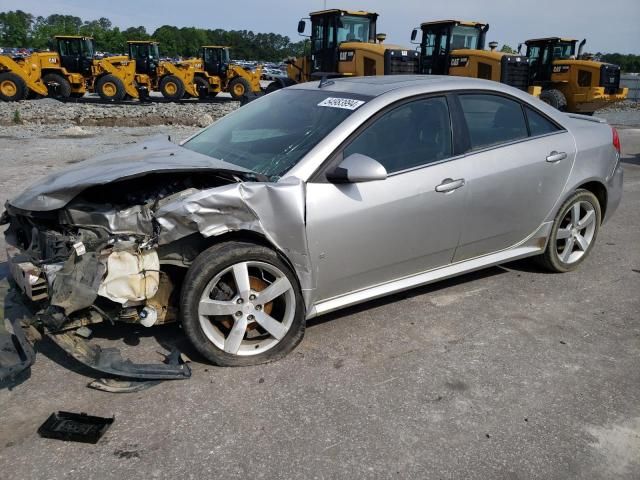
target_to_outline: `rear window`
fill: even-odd
[[[491,146],[527,138],[528,131],[521,103],[497,95],[483,94],[464,94],[459,96],[460,101],[468,129],[470,138],[471,148],[475,150]]]
[[[529,125],[530,133],[532,137],[549,134],[560,130],[557,126],[545,117],[529,107],[525,107],[527,117]]]

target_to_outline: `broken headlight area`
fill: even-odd
[[[7,205],[8,228],[5,233],[11,275],[20,291],[37,306],[36,322],[50,334],[58,335],[54,340],[74,357],[102,371],[133,378],[176,378],[175,372],[168,372],[146,365],[127,376],[127,368],[133,364],[116,353],[98,350],[60,336],[78,328],[106,321],[111,322],[139,323],[147,327],[176,321],[176,302],[184,269],[175,266],[188,266],[197,250],[187,242],[170,247],[158,245],[159,227],[153,213],[166,204],[197,192],[199,188],[216,186],[236,182],[236,178],[206,174],[197,176],[182,174],[152,175],[88,189],[60,210],[44,212],[24,212]],[[183,364],[177,376],[187,376]]]

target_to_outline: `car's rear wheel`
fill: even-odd
[[[213,246],[199,255],[190,268],[184,280],[181,298],[181,321],[186,334],[197,350],[210,361],[221,366],[248,366],[272,361],[282,357],[295,348],[302,339],[305,327],[305,318],[303,302],[295,275],[277,253],[263,246],[242,242],[229,242]]]
[[[544,267],[554,272],[567,272],[575,269],[587,258],[595,243],[601,222],[601,206],[594,194],[586,190],[579,189],[561,207],[554,221],[548,244],[544,254],[538,257]]]

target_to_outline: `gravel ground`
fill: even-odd
[[[30,100],[13,103],[0,102],[0,126],[8,126],[22,123],[28,126],[55,124],[86,126],[130,127],[164,125],[176,125],[204,127],[237,108],[240,104],[221,94],[219,99],[206,104],[194,100],[182,103],[161,103],[121,105],[82,103],[64,103],[51,99]]]
[[[219,369],[201,362],[175,325],[148,329],[138,327],[96,332],[101,340],[121,347],[126,355],[158,361],[157,351],[175,343],[193,359],[193,377],[187,381],[165,382],[149,390],[129,395],[107,394],[85,388],[93,376],[45,341],[38,344],[38,359],[30,373],[0,395],[0,471],[12,478],[54,479],[155,478],[348,478],[635,479],[640,478],[640,253],[640,128],[624,128],[621,132],[625,166],[625,193],[618,213],[603,228],[592,256],[575,272],[562,275],[545,274],[526,262],[516,262],[379,300],[314,320],[308,327],[305,339],[292,355],[276,363],[240,369]],[[0,203],[35,180],[66,165],[154,134],[170,135],[176,141],[198,130],[192,126],[168,125],[131,128],[96,127],[67,122],[56,125],[0,126]],[[116,417],[115,423],[97,446],[40,439],[35,430],[56,409]],[[7,266],[0,256],[0,315],[7,290]],[[12,113],[3,109],[0,120]]]

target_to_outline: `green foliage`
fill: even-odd
[[[13,119],[13,123],[16,124],[23,124],[23,121],[20,114],[19,110],[16,109],[14,112]]]
[[[640,73],[640,55],[626,54],[613,53],[609,54],[604,54],[598,53],[595,57],[599,57],[601,61],[618,65],[621,67],[622,72],[629,73]]]
[[[515,54],[519,53],[515,50],[510,46],[506,44],[504,44],[500,50],[500,52],[511,54]]]
[[[147,40],[152,38],[159,41],[162,55],[187,57],[196,55],[202,45],[222,45],[232,47],[232,57],[253,60],[279,61],[287,57],[301,54],[304,48],[304,41],[293,43],[289,37],[271,33],[256,33],[244,30],[238,31],[215,30],[190,27],[179,28],[168,25],[160,26],[151,36],[146,30],[144,26],[130,27],[124,30],[114,27],[109,19],[101,18],[97,20],[85,21],[78,17],[70,15],[35,16],[19,11],[0,12],[0,47],[27,47],[46,50],[53,35],[80,35],[91,36],[95,38],[98,50],[117,54],[126,52],[126,40]]]

